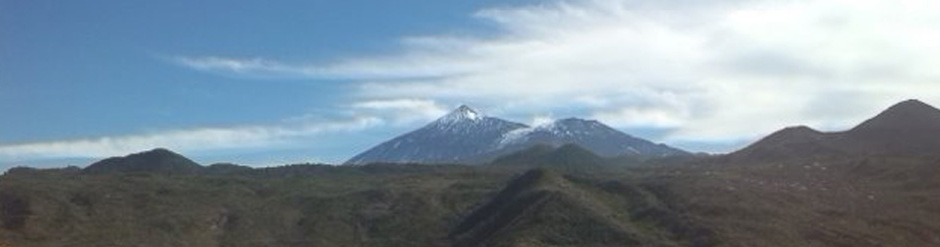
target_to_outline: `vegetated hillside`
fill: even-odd
[[[659,246],[684,246],[696,241],[708,244],[713,235],[706,229],[697,227],[672,204],[630,179],[620,181],[585,175],[574,177],[543,170],[520,173],[476,167],[441,165],[386,165],[359,166],[296,165],[274,168],[254,169],[244,173],[182,175],[162,173],[125,173],[89,174],[74,170],[16,170],[0,177],[0,241],[17,246],[444,246],[606,246],[611,244],[638,243]]]
[[[560,147],[555,147],[547,145],[537,145],[527,149],[497,158],[488,165],[495,167],[524,169],[537,168],[544,168],[566,172],[570,172],[575,173],[600,170],[605,168],[609,165],[607,160],[575,144],[567,144]]]
[[[454,240],[454,246],[690,246],[707,246],[715,244],[713,233],[704,228],[699,228],[684,215],[674,210],[673,205],[661,200],[657,195],[638,186],[614,181],[603,183],[587,178],[565,177],[549,170],[534,169],[516,178],[486,204],[476,209],[454,228],[450,235]]]
[[[201,172],[203,167],[197,163],[181,155],[166,149],[160,148],[128,155],[123,157],[114,157],[105,159],[94,163],[84,168],[85,172],[94,174],[117,173],[140,172],[160,173],[183,174],[193,174]]]
[[[826,159],[809,158],[757,163],[715,163],[716,159],[705,159],[678,166],[651,166],[599,172],[575,172],[539,169],[521,173],[511,170],[474,166],[382,164],[359,166],[300,165],[258,169],[220,165],[224,173],[182,174],[147,172],[89,174],[74,168],[45,170],[17,168],[0,177],[0,241],[17,246],[506,246],[935,246],[940,243],[940,180],[940,160],[876,156],[848,159],[837,157]]]
[[[665,176],[660,181],[666,182],[668,190],[675,194],[676,204],[683,205],[698,223],[715,232],[724,246],[940,246],[940,179],[940,160],[923,158],[905,158],[878,156],[858,156],[849,158],[843,157],[789,159],[781,161],[730,163],[703,163],[676,168],[671,171],[662,171]]]
[[[448,246],[447,233],[475,205],[499,189],[510,174],[498,174],[452,166],[376,166],[342,167],[314,165],[296,165],[279,168],[258,169],[238,175],[186,175],[159,173],[88,174],[75,171],[68,172],[20,171],[0,176],[0,243],[16,246]]]
[[[882,152],[874,149],[898,141],[875,136],[911,136],[930,129],[931,118],[908,115],[906,106],[886,112],[855,129],[837,134],[820,133],[807,128],[793,128],[769,136],[745,150],[758,155],[735,158],[746,151],[723,157],[704,157],[685,160],[650,160],[642,167],[590,170],[597,157],[573,145],[562,148],[535,148],[501,158],[501,166],[378,164],[358,166],[300,165],[255,169],[229,164],[217,164],[193,173],[114,167],[115,172],[93,173],[73,168],[40,170],[16,167],[0,177],[0,243],[16,246],[940,246],[940,158],[923,152],[939,148],[931,139],[915,140]],[[500,169],[506,167],[528,168],[532,164],[562,164],[565,169],[538,169],[519,173],[520,169]],[[133,167],[159,167],[159,159],[134,159]],[[905,123],[883,121],[882,116],[905,116]],[[839,141],[850,138],[869,143],[843,146]],[[191,166],[172,166],[187,171]],[[916,112],[933,115],[934,110]]]
[[[817,131],[804,126],[792,127],[776,132],[753,144],[728,156],[729,159],[740,161],[766,161],[790,158],[798,158],[818,156],[844,156],[848,157],[866,155],[903,156],[935,156],[940,155],[940,110],[917,100],[907,100],[894,105],[872,118],[847,131],[826,133]]]
[[[908,100],[892,106],[880,114],[845,132],[823,133],[804,127],[788,128],[772,134],[744,149],[726,156],[695,161],[666,172],[670,190],[699,222],[717,233],[722,241],[734,246],[940,246],[940,159],[937,155],[940,150],[940,129],[940,111],[917,100]]]

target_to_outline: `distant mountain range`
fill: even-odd
[[[567,144],[575,144],[603,157],[631,156],[657,157],[690,154],[685,151],[632,136],[616,130],[597,121],[574,118],[561,119],[544,125],[532,126],[483,115],[468,106],[461,106],[450,113],[416,130],[389,140],[351,158],[344,164],[393,163],[459,163],[474,164],[487,163],[498,157],[538,145],[557,147]]]
[[[837,132],[821,132],[805,126],[789,127],[774,133],[740,150],[727,155],[732,159],[746,161],[752,161],[773,160],[819,156],[846,155],[927,156],[940,155],[940,110],[917,100],[907,100],[894,105],[872,118],[847,131]]]
[[[558,120],[551,123],[533,127],[493,117],[483,116],[467,106],[461,107],[419,129],[389,140],[350,159],[346,164],[392,163],[441,163],[486,164],[513,167],[557,166],[569,168],[573,166],[595,167],[604,164],[620,163],[625,160],[636,162],[638,158],[682,157],[695,158],[685,151],[634,137],[611,128],[597,121],[572,118]],[[905,157],[940,156],[940,110],[917,100],[908,100],[893,105],[874,117],[849,130],[836,132],[823,132],[804,126],[788,127],[773,133],[746,147],[718,158],[741,162],[759,162],[818,157],[882,156]],[[215,174],[247,172],[251,168],[230,164],[217,164],[205,167],[181,155],[165,149],[158,149],[117,157],[107,158],[87,166],[82,172],[92,174],[138,172],[181,174],[208,173]]]

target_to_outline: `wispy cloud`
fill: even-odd
[[[275,60],[260,58],[234,58],[214,56],[193,57],[189,56],[176,56],[168,59],[182,66],[197,70],[221,75],[230,77],[256,79],[297,79],[320,78],[359,78],[365,75],[361,73],[345,72],[340,69],[332,69],[321,67],[305,65],[290,64]]]
[[[418,121],[425,121],[437,118],[447,113],[448,108],[432,100],[412,98],[404,99],[392,99],[370,100],[354,103],[351,107],[362,114],[385,115],[389,119],[393,119],[393,122],[400,125],[412,123]]]
[[[433,35],[403,38],[404,48],[394,55],[352,58],[322,65],[289,65],[261,59],[240,60],[191,58],[187,66],[208,71],[256,74],[278,73],[317,77],[339,77],[358,81],[358,90],[352,93],[356,100],[425,99],[437,102],[478,102],[502,115],[519,118],[531,118],[533,113],[568,111],[587,117],[595,117],[622,127],[650,127],[670,130],[659,141],[684,142],[722,141],[740,143],[742,139],[752,139],[786,125],[807,124],[823,128],[842,128],[862,120],[889,104],[907,98],[916,98],[940,104],[940,57],[934,55],[940,46],[940,5],[928,0],[788,1],[701,1],[571,0],[527,6],[484,9],[473,15],[481,21],[493,23],[498,33],[478,36]]]
[[[338,114],[328,115],[307,115],[285,119],[279,122],[266,125],[223,127],[208,127],[92,138],[13,144],[0,144],[0,167],[21,162],[33,162],[44,160],[86,158],[94,159],[128,154],[158,147],[162,147],[188,154],[196,154],[238,150],[254,152],[309,148],[311,139],[322,141],[318,137],[337,134],[342,135],[381,127],[394,128],[429,121],[446,113],[449,107],[432,100],[416,98],[388,98],[362,101],[339,107]],[[264,160],[252,161],[261,164],[282,164],[286,161],[315,161],[298,159],[304,157],[269,157]]]
[[[229,73],[240,76],[263,77],[288,77],[303,76],[309,73],[302,68],[286,65],[279,62],[257,58],[243,59],[216,57],[175,57],[174,60],[182,65],[198,70],[214,72]]]
[[[293,141],[297,138],[307,137],[329,132],[361,130],[381,124],[384,120],[373,117],[357,117],[348,119],[323,122],[310,122],[302,124],[292,124],[261,126],[251,126],[220,128],[203,128],[187,130],[179,130],[142,134],[58,141],[0,145],[0,163],[9,163],[32,160],[64,158],[98,158],[121,155],[159,147],[163,147],[182,152],[195,152],[213,150],[257,148],[273,148],[279,146],[297,145]]]
[[[347,59],[327,65],[290,64],[274,60],[259,58],[234,58],[214,56],[176,56],[169,59],[178,64],[193,69],[233,77],[265,79],[333,79],[372,80],[408,79],[432,78],[451,75],[465,72],[468,64],[455,64],[462,61],[450,59],[442,59],[417,55],[408,55],[400,57],[357,59]],[[428,42],[420,42],[418,37],[407,43],[413,43],[412,47],[419,45],[436,46]]]

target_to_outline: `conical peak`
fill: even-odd
[[[444,122],[452,122],[464,120],[470,120],[475,121],[481,119],[483,116],[473,109],[465,105],[461,105],[450,113],[439,119]]]
[[[460,112],[475,112],[475,110],[470,107],[466,105],[461,105],[455,109],[455,111]]]
[[[800,141],[815,140],[821,138],[825,134],[809,127],[801,125],[797,126],[791,126],[777,131],[765,137],[757,143],[785,143],[789,142]]]
[[[852,130],[893,129],[905,129],[909,130],[920,129],[936,129],[940,124],[940,110],[918,100],[911,99],[893,105],[873,118],[868,120],[857,126]]]
[[[124,156],[125,158],[130,157],[140,157],[159,158],[164,159],[162,158],[179,157],[185,157],[166,148],[159,147],[161,148],[155,148],[151,150],[143,151],[131,154]]]
[[[936,112],[937,109],[923,102],[916,99],[909,99],[896,104],[888,108],[885,112],[914,112],[918,113],[925,112]]]
[[[810,134],[820,134],[821,132],[804,125],[799,125],[795,126],[790,126],[783,129],[777,132],[778,133],[789,133]]]
[[[161,154],[165,154],[180,155],[168,149],[160,147],[147,151],[139,152],[138,154],[150,153]]]

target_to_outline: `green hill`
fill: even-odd
[[[197,163],[181,155],[166,149],[160,148],[152,150],[128,155],[121,157],[112,157],[94,163],[86,167],[83,171],[90,174],[123,173],[143,172],[171,174],[194,174],[202,171],[203,167]]]
[[[453,229],[450,235],[456,246],[687,246],[692,242],[682,227],[694,227],[694,223],[682,219],[682,215],[670,209],[652,195],[641,191],[638,187],[613,182],[601,183],[589,179],[567,178],[550,170],[536,169],[517,177],[487,203],[475,210]],[[698,246],[711,245],[710,233],[705,232],[694,241]]]
[[[537,145],[527,149],[503,156],[490,163],[492,167],[529,169],[534,168],[543,168],[562,171],[578,173],[602,170],[607,166],[608,161],[601,157],[581,147],[574,144],[567,144],[556,148],[546,145]]]

